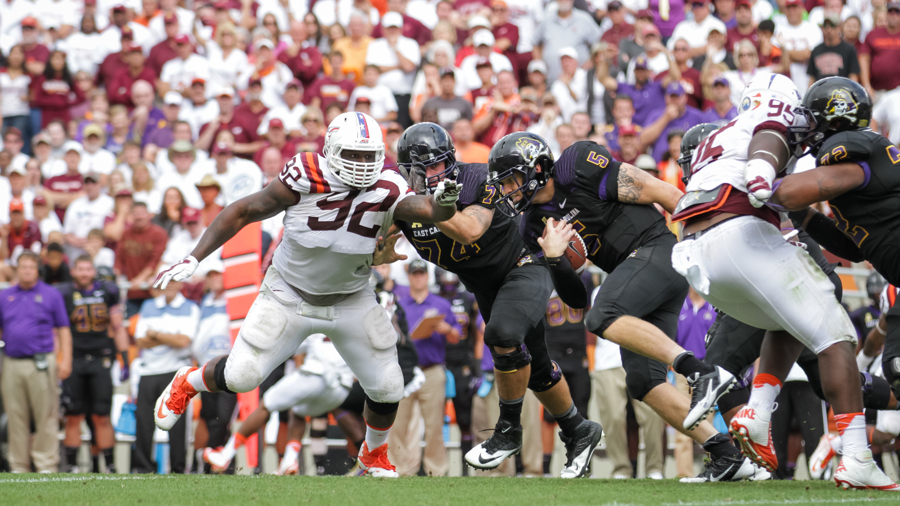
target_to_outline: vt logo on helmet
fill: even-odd
[[[502,194],[498,207],[506,214],[514,216],[526,210],[530,205],[537,192],[544,187],[551,176],[554,165],[553,155],[546,141],[536,134],[521,132],[508,135],[495,144],[490,153],[488,163],[489,178],[488,183],[494,185]],[[505,182],[507,188],[516,188],[503,195]]]
[[[442,127],[436,124],[427,122],[413,125],[405,131],[399,140],[397,148],[398,158],[398,164],[406,176],[410,186],[417,194],[432,193],[439,182],[445,179],[455,181],[459,171],[455,155],[455,146],[449,133]],[[437,173],[428,175],[428,168],[436,165],[444,161],[444,168]]]

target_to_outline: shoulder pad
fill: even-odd
[[[872,155],[872,149],[877,147],[858,131],[852,131],[850,132],[841,132],[832,136],[823,143],[819,150],[817,158],[817,165],[822,166],[848,162],[861,161],[867,161]]]

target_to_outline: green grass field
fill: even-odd
[[[282,505],[326,504],[378,506],[463,504],[476,506],[499,505],[603,505],[702,506],[865,503],[884,504],[900,504],[900,496],[877,492],[837,490],[832,482],[784,482],[693,484],[682,484],[674,480],[579,480],[508,478],[417,478],[385,479],[333,477],[223,476],[86,476],[82,478],[72,475],[5,475],[0,480],[0,504],[73,506],[82,504],[141,505],[222,504]]]

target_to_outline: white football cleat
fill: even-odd
[[[844,454],[834,476],[836,486],[846,489],[869,489],[896,492],[900,492],[900,484],[895,483],[880,470],[872,457],[871,450],[867,449],[852,456]]]
[[[278,468],[276,474],[281,475],[299,475],[299,462],[297,458],[292,458],[285,456],[281,461]]]
[[[191,384],[186,381],[187,375],[198,368],[186,366],[179,369],[173,379],[156,401],[154,414],[156,426],[165,431],[169,431],[174,426],[185,411],[191,400],[198,393]]]
[[[772,473],[779,467],[771,436],[771,414],[764,414],[745,405],[733,418],[730,424],[730,432],[738,440],[743,454],[749,458],[758,465],[763,467]]]
[[[214,473],[224,473],[230,465],[232,459],[224,455],[222,446],[215,449],[211,448],[205,448],[203,451],[203,460],[210,465],[211,469]]]
[[[366,475],[376,477],[395,478],[399,476],[394,467],[389,461],[387,452],[388,448],[388,444],[386,443],[375,449],[370,452],[366,443],[364,442],[360,451],[358,458],[361,476]]]
[[[832,462],[837,453],[834,448],[841,446],[841,439],[839,435],[826,433],[820,440],[816,448],[810,458],[809,469],[810,477],[815,480],[822,479]]]

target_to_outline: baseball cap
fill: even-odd
[[[386,13],[382,18],[381,22],[383,28],[392,27],[397,27],[401,28],[405,25],[401,13],[391,11]]]
[[[42,195],[38,195],[36,196],[35,196],[32,202],[33,206],[40,205],[47,205],[47,201],[45,197]]]
[[[34,17],[30,16],[26,16],[21,22],[21,26],[25,27],[29,27],[36,28],[38,25],[38,20]]]
[[[363,103],[366,104],[370,104],[372,103],[370,98],[365,96],[358,96],[355,102],[357,104]]]
[[[228,1],[222,0],[223,1],[219,1],[214,4],[215,9],[220,10],[227,10],[231,7]]]
[[[634,136],[638,134],[636,129],[634,125],[630,124],[624,125],[619,127],[619,137],[626,136]]]
[[[528,65],[527,70],[529,73],[534,72],[539,72],[546,75],[548,71],[546,63],[542,60],[531,60]]]
[[[121,28],[121,40],[133,40],[133,32],[131,28],[127,26],[125,26]]]
[[[302,89],[303,87],[302,82],[297,79],[296,78],[292,80],[287,84],[286,89],[293,87],[297,88],[298,89]]]
[[[427,272],[428,269],[427,264],[424,260],[419,259],[415,259],[409,263],[408,270],[409,274],[416,272]]]
[[[117,4],[112,7],[112,11],[115,12],[124,12],[126,11],[126,7],[122,4]]]
[[[492,7],[504,8],[508,7],[507,3],[503,0],[493,0],[491,4]]]
[[[255,45],[257,51],[262,48],[265,47],[271,50],[275,47],[274,46],[273,42],[267,38],[263,38],[259,40],[258,40]]]
[[[100,177],[96,172],[92,171],[90,171],[84,175],[84,180],[85,182],[89,181],[98,182],[100,181]]]
[[[182,211],[182,223],[185,224],[193,222],[199,222],[201,217],[200,211],[194,208],[190,207],[185,207]]]
[[[622,8],[622,3],[617,0],[613,0],[615,1],[610,2],[607,7],[607,10],[610,11],[618,10]]]
[[[635,161],[635,166],[640,169],[645,170],[659,171],[655,161],[651,155],[641,154]]]
[[[724,77],[720,77],[715,79],[713,85],[716,86],[721,85],[730,87],[730,84],[728,80]]]
[[[205,79],[201,77],[193,77],[191,81],[191,87],[195,84],[201,84],[205,85]]]
[[[648,69],[648,63],[647,58],[642,55],[640,55],[634,59],[635,64],[634,67],[635,70],[642,69]]]
[[[887,5],[887,10],[890,11],[895,10],[900,11],[900,2],[889,2]]]
[[[825,14],[821,23],[820,26],[825,26],[828,22],[832,27],[836,27],[840,26],[841,22],[839,14],[833,13]]]
[[[97,0],[84,0],[85,5],[96,5]]]
[[[65,148],[65,153],[74,152],[78,154],[81,155],[83,151],[82,145],[76,142],[72,141],[66,143]],[[45,141],[41,140],[41,141],[49,143],[49,141]]]
[[[190,41],[189,37],[185,34],[179,34],[174,38],[174,42],[177,44],[188,44],[191,42]]]
[[[164,104],[169,105],[181,105],[183,100],[182,95],[175,91],[168,91],[164,96]]]
[[[748,0],[736,0],[735,5],[736,8],[743,7],[747,7],[748,9],[752,9],[752,3]]]
[[[199,188],[210,187],[217,187],[221,192],[221,186],[211,174],[206,174],[195,186]],[[225,143],[220,143],[216,145],[216,149],[217,148]],[[227,143],[225,146],[227,147]]]
[[[536,104],[538,102],[538,98],[536,94],[527,92],[525,93],[521,93],[520,91],[520,97],[521,101],[529,101]]]
[[[27,176],[27,171],[24,164],[11,164],[9,170],[8,176],[15,174],[22,176]]]
[[[690,4],[705,4],[709,2],[709,0],[691,0]]]
[[[468,20],[467,27],[471,30],[480,27],[486,28],[490,30],[492,27],[492,25],[488,19],[484,16],[478,15],[474,15]]]
[[[9,211],[12,212],[16,211],[20,212],[24,212],[24,202],[19,198],[15,197],[11,199],[10,204]]]
[[[248,84],[248,86],[261,85],[261,78],[259,74],[255,74],[249,79]]]
[[[104,129],[99,125],[95,123],[91,123],[84,127],[83,132],[83,138],[86,138],[92,135],[95,135],[99,137],[103,138],[105,133]]]
[[[269,121],[269,130],[276,128],[284,129],[284,125],[282,120],[278,118],[274,118]]]
[[[41,143],[49,144],[49,137],[45,132],[40,132],[32,137],[32,146],[36,146]]]
[[[454,79],[455,81],[455,74],[453,70],[449,68],[448,68],[441,71],[440,76],[443,80],[444,77],[449,77]]]
[[[648,24],[643,27],[642,31],[642,35],[646,37],[648,35],[653,35],[660,36],[660,32],[658,28],[653,24]]]
[[[129,196],[129,197],[133,196],[133,192],[126,185],[122,184],[111,190],[111,194],[115,197],[125,196]]]
[[[134,43],[130,43],[123,46],[123,53],[128,54],[136,52],[143,52],[143,51],[142,47],[138,44]]]
[[[648,19],[652,21],[654,18],[652,11],[648,9],[642,9],[637,12],[636,17],[638,19]]]
[[[8,135],[15,135],[21,138],[23,138],[23,136],[21,130],[16,127],[12,126],[13,127],[9,127],[3,131],[3,135],[4,137]]]
[[[234,97],[235,93],[233,87],[230,85],[222,85],[219,89],[216,95],[214,95],[218,98],[223,96]]]
[[[679,82],[676,81],[669,84],[666,89],[666,95],[676,95],[680,96],[685,94],[685,91],[683,87]]]
[[[479,29],[473,36],[473,46],[477,47],[482,45],[493,46],[495,42],[495,39],[493,35],[489,30],[485,29]]]
[[[565,56],[570,57],[578,61],[578,56],[577,51],[571,46],[560,49],[558,53],[560,58]]]
[[[173,24],[178,22],[177,16],[175,15],[176,14],[171,12],[166,14],[164,17],[164,24]]]

